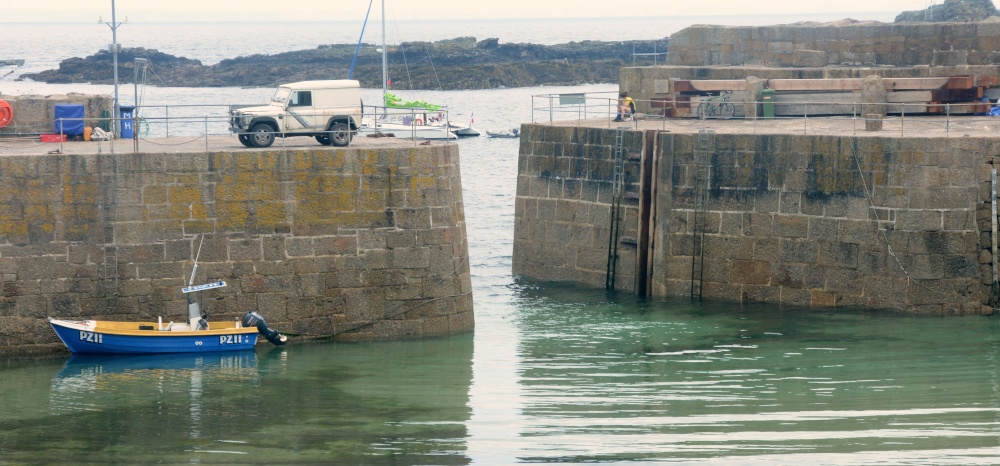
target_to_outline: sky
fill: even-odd
[[[872,15],[883,14],[885,21],[891,21],[898,12],[925,9],[933,0],[840,0],[834,1],[794,0],[632,0],[622,3],[606,0],[502,0],[387,0],[387,18],[391,13],[398,20],[448,20],[457,19],[652,17],[782,14],[796,13],[809,14],[843,13],[868,14],[868,19],[878,19]],[[365,0],[173,0],[167,2],[145,0],[115,0],[116,20],[150,22],[173,21],[322,21],[363,19],[370,2]],[[29,1],[6,0],[0,22],[67,22],[84,23],[111,20],[112,0],[55,0]],[[373,17],[378,17],[380,7],[377,1],[372,12]]]

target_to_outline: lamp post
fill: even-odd
[[[144,58],[135,58],[133,67],[134,71],[133,84],[134,82],[134,106],[132,114],[132,127],[134,132],[133,143],[135,151],[138,151],[139,128],[137,127],[139,106],[140,105],[138,89],[139,75],[139,71],[140,67],[143,68],[143,73],[145,73],[145,69],[148,65],[148,60]]]
[[[145,73],[145,69],[148,65],[148,60],[145,58],[138,58],[138,57],[134,59],[134,74],[133,78],[134,86],[134,92],[135,116],[138,117],[138,109],[140,104],[139,99],[138,91],[139,73],[141,67]]]
[[[116,20],[115,0],[111,0],[112,10],[112,16],[111,23],[108,24],[112,32],[113,41],[109,48],[113,56],[113,70],[114,92],[114,105],[112,119],[115,122],[113,132],[116,136],[120,134],[120,110],[119,93],[118,70],[118,58],[119,46],[117,42],[117,29],[120,24]],[[113,144],[112,149],[113,152]]]

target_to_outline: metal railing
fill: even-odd
[[[795,101],[786,98],[781,101],[747,101],[732,97],[727,101],[736,107],[732,117],[699,118],[696,107],[710,96],[692,96],[695,98],[673,99],[635,100],[639,110],[626,122],[637,128],[659,126],[665,130],[672,126],[701,126],[717,124],[728,120],[740,122],[739,130],[794,132],[809,134],[873,131],[872,126],[879,126],[878,134],[919,135],[934,134],[947,136],[960,131],[964,134],[992,134],[1000,129],[1000,115],[994,116],[988,112],[999,105],[987,102],[965,103],[872,103],[805,100]],[[611,92],[583,94],[541,94],[532,96],[532,123],[559,125],[572,124],[612,127],[623,125],[613,120],[618,113],[618,94]],[[773,109],[773,116],[764,117],[766,107]]]
[[[90,139],[102,145],[107,143],[111,152],[115,154],[116,146],[131,146],[132,150],[138,151],[140,142],[161,145],[168,144],[185,145],[204,138],[206,151],[208,147],[208,136],[220,136],[235,135],[230,130],[231,110],[241,108],[262,105],[202,104],[177,104],[173,105],[153,105],[137,107],[132,117],[66,118],[39,124],[8,127],[0,133],[0,143],[5,138],[39,138],[61,143],[76,139],[83,139],[85,133],[90,133]],[[456,139],[448,109],[443,107],[435,110],[364,105],[357,133],[376,133],[391,134],[399,138],[419,140],[438,131],[441,136],[432,139]],[[325,119],[329,117],[329,112],[297,112],[299,117],[307,119],[314,117]],[[159,138],[187,138],[191,140],[171,142],[155,140]],[[75,132],[81,122],[83,127],[93,131]],[[279,141],[284,141],[279,131],[274,133]],[[73,130],[72,134],[66,134],[64,127]]]

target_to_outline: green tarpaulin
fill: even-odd
[[[390,93],[385,93],[385,106],[393,108],[420,108],[432,111],[440,110],[442,106],[433,104],[420,100],[404,102],[398,97]]]

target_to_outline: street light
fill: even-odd
[[[138,89],[139,75],[139,71],[140,67],[143,68],[143,73],[145,76],[145,70],[148,65],[148,60],[144,58],[135,58],[133,67],[134,69],[134,75],[133,79],[134,85],[134,106],[132,116],[134,136],[133,139],[134,151],[138,152],[138,141],[139,135],[137,126],[139,106],[140,105]]]
[[[140,68],[145,74],[145,69],[148,65],[148,61],[146,58],[142,58],[136,57],[134,60],[134,66],[133,64],[134,72],[133,80],[134,84],[134,93],[135,115],[137,116],[140,103],[139,98],[138,91],[138,87]]]
[[[113,42],[108,46],[113,56],[114,99],[113,120],[115,123],[113,133],[117,136],[121,134],[120,127],[120,110],[119,93],[118,70],[118,54],[120,47],[117,41],[117,29],[121,24],[116,21],[115,0],[111,0],[112,12],[112,18],[110,23],[107,23],[112,32]]]

